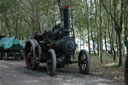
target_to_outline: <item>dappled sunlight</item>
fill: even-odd
[[[109,82],[110,80],[101,79],[97,78],[97,79],[93,81],[100,82]]]
[[[97,57],[93,56],[91,59],[91,63],[92,61],[91,66],[91,73],[96,76],[99,77],[110,79],[114,81],[120,82],[124,82],[124,75],[123,70],[124,72],[124,66],[118,66],[118,61],[113,62],[112,58],[109,56],[103,57],[104,61],[104,63],[100,63]]]
[[[104,67],[111,67],[119,65],[116,63],[109,63],[104,65],[106,66]]]
[[[26,83],[36,83],[40,80],[28,80],[30,81],[26,81]]]
[[[13,77],[17,77],[17,75],[13,75]]]
[[[7,68],[9,68],[9,66],[5,65],[1,65],[0,63],[0,67]]]
[[[72,85],[74,84],[65,83],[63,84],[61,85]]]
[[[114,84],[110,84],[100,83],[96,84],[99,85],[112,85]]]
[[[32,71],[28,70],[25,68],[24,67],[24,62],[22,62],[19,66],[18,62],[14,64],[16,65],[10,64],[11,60],[10,62],[6,62],[6,64],[6,65],[10,67],[9,68],[10,71],[8,71],[8,69],[1,67],[1,65],[2,67],[4,63],[5,65],[5,62],[1,64],[0,69],[4,70],[2,71],[0,71],[0,76],[2,76],[3,75],[6,80],[10,80],[7,82],[9,82],[13,83],[10,85],[12,85],[16,82],[17,84],[20,83],[19,85],[119,85],[117,84],[113,84],[114,82],[110,80],[99,78],[101,77],[95,77],[95,76],[90,74],[88,75],[84,75],[79,73],[75,68],[79,68],[78,67],[74,67],[75,70],[73,72],[71,66],[69,66],[59,70],[57,70],[57,72],[55,76],[51,77],[48,75],[47,74],[46,70],[42,70],[40,69],[45,69],[45,66],[43,65],[40,67],[39,67],[37,71]],[[15,82],[11,82],[13,80],[15,80]],[[5,72],[6,72],[6,74],[2,74]],[[19,69],[20,68],[22,69]]]

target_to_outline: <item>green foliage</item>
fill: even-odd
[[[60,22],[60,15],[59,8],[57,2],[57,0],[0,0],[0,33],[4,35],[11,36],[15,36],[21,39],[26,39],[31,37],[33,32],[39,31],[40,32],[45,31],[43,30],[48,30],[52,29],[54,25],[58,22]],[[84,38],[91,37],[91,35],[88,35],[88,29],[94,39],[95,43],[98,38],[97,36],[98,34],[98,30],[100,22],[99,23],[100,17],[99,19],[100,15],[99,9],[100,11],[100,5],[99,0],[76,0],[72,0],[72,7],[71,7],[73,14],[73,22],[76,35],[76,37],[80,37],[80,35],[83,39],[84,41]],[[108,18],[111,20],[110,16],[108,17],[106,16],[108,16],[106,12],[102,6],[102,11],[101,15],[102,19],[102,30],[103,34],[106,30],[107,34],[107,38],[109,38],[108,33],[108,28],[107,26],[108,22]],[[104,0],[104,2],[107,8],[110,9],[110,4],[110,0]],[[122,2],[118,1],[117,2],[117,10],[119,13],[117,14],[120,15],[120,3]],[[89,28],[87,28],[87,23],[89,23]],[[109,28],[112,28],[112,24],[111,23]],[[113,3],[111,1],[111,6],[114,6],[113,5]],[[113,13],[113,11],[112,9],[112,13]],[[87,3],[85,2],[87,1]],[[119,16],[118,17],[119,20]]]

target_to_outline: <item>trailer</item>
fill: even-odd
[[[0,58],[1,60],[5,60],[9,58],[10,57],[14,57],[16,59],[24,59],[24,55],[23,57],[24,51],[24,44],[19,40],[15,38],[17,37],[2,37],[0,40]]]

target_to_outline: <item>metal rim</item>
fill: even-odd
[[[52,49],[51,48],[48,52],[48,56],[47,65],[47,71],[50,76],[51,76],[55,75],[56,69],[56,58],[55,51]]]
[[[78,63],[79,69],[82,74],[88,74],[89,72],[90,63],[89,56],[88,52],[85,50],[81,50],[78,58]]]
[[[41,49],[40,51],[38,43],[35,42],[33,38],[32,40],[27,41],[25,47],[25,59],[26,65],[28,69],[34,70],[39,66],[39,62],[40,58],[39,60],[41,53],[40,54]],[[37,56],[38,56],[38,57],[37,58]]]
[[[36,63],[40,64],[38,63],[40,63],[41,55],[41,48],[37,41],[34,39],[33,40],[35,44],[35,57]]]
[[[33,64],[33,48],[34,48],[30,42],[27,42],[25,48],[25,59],[26,65],[28,69],[31,69]]]

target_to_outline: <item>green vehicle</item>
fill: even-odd
[[[10,57],[14,57],[16,59],[24,59],[23,54],[24,56],[24,44],[19,40],[15,38],[17,37],[0,37],[0,58],[1,60],[5,60],[9,58]]]

